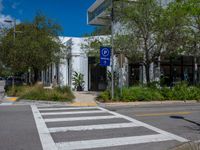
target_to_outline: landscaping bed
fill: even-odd
[[[36,100],[57,101],[64,101],[62,102],[72,101],[74,98],[74,96],[70,88],[68,87],[58,87],[51,89],[44,89],[43,86],[39,85],[34,85],[36,86],[15,86],[14,88],[10,87],[7,90],[6,88],[6,92],[7,96],[11,96],[18,97],[18,99]]]
[[[199,101],[200,99],[200,87],[194,86],[190,86],[186,83],[179,83],[172,88],[166,87],[159,88],[155,86],[149,86],[151,87],[145,86],[146,87],[139,86],[131,87],[122,89],[122,95],[120,95],[120,91],[119,89],[115,90],[115,93],[114,100],[111,100],[111,98],[110,91],[105,91],[100,94],[97,99],[102,102],[117,102],[115,101],[122,102],[128,102],[147,101],[156,101],[183,100],[183,101],[190,100],[195,100]]]

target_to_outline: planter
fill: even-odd
[[[83,91],[83,90],[82,86],[78,86],[77,89],[77,91]]]

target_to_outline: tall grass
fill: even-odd
[[[74,97],[74,96],[69,87],[59,87],[52,89],[45,89],[40,85],[37,85],[33,86],[17,86],[13,89],[14,88],[9,88],[6,93],[7,93],[8,96],[15,96],[19,97],[19,99],[39,100],[43,100],[58,101],[71,101]]]

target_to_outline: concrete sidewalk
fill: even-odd
[[[4,99],[5,91],[4,92],[5,81],[1,80],[3,81],[0,81],[0,102],[1,104]]]
[[[96,96],[97,97],[99,93],[97,92],[74,92],[74,94],[76,98],[74,100],[74,104],[73,102],[72,106],[97,106],[96,100]]]

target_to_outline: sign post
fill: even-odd
[[[109,47],[100,47],[100,65],[104,67],[110,66],[110,62],[111,52],[111,48]]]

